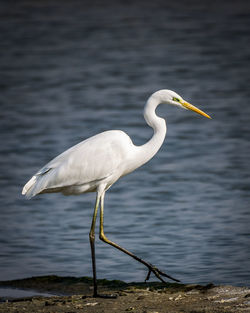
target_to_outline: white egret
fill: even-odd
[[[27,183],[24,187],[22,192],[28,199],[38,194],[47,193],[60,192],[66,195],[76,195],[89,192],[96,192],[96,199],[91,228],[89,235],[92,259],[94,294],[95,297],[99,296],[97,292],[96,264],[95,257],[95,227],[98,209],[100,205],[100,223],[99,238],[103,241],[127,254],[147,267],[148,273],[146,280],[148,280],[152,271],[158,279],[164,282],[163,276],[176,281],[178,280],[166,274],[151,264],[147,262],[115,243],[109,240],[104,233],[104,228],[103,224],[104,216],[104,199],[105,193],[119,178],[130,173],[150,160],[157,152],[160,148],[164,140],[167,131],[165,119],[161,118],[155,114],[155,110],[160,103],[165,103],[191,110],[204,116],[210,119],[210,116],[189,103],[183,100],[183,98],[173,91],[169,90],[159,90],[150,96],[144,108],[144,117],[148,125],[153,128],[154,133],[151,139],[141,146],[134,145],[128,135],[122,131],[118,130],[112,130],[103,132],[85,140],[67,150],[52,160],[35,174]]]

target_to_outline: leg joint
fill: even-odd
[[[92,241],[96,240],[95,239],[95,234],[92,232],[90,232],[89,235],[89,239]]]
[[[99,234],[99,239],[105,242],[109,242],[109,241],[105,235],[103,231],[102,230]]]

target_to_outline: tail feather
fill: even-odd
[[[25,185],[23,188],[22,193],[24,195],[29,199],[36,195],[36,193],[34,192],[36,188],[37,176],[33,176]]]
[[[40,193],[41,191],[45,189],[48,184],[48,180],[46,179],[44,180],[45,175],[47,178],[47,173],[51,171],[52,168],[46,166],[41,169],[27,182],[23,188],[22,192],[23,196],[24,194],[28,200],[29,199]]]

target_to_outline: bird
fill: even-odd
[[[158,152],[164,141],[167,131],[166,120],[158,116],[155,111],[159,104],[168,104],[185,109],[193,111],[208,118],[212,118],[209,115],[186,101],[179,95],[175,92],[167,89],[163,89],[155,92],[148,98],[144,108],[144,117],[146,122],[153,130],[153,134],[149,141],[140,146],[134,145],[130,137],[124,132],[120,130],[109,130],[100,133],[80,142],[57,156],[43,167],[27,182],[23,188],[22,193],[29,199],[39,194],[60,192],[65,195],[78,195],[90,192],[95,192],[96,196],[94,210],[89,235],[92,262],[93,282],[93,297],[102,297],[98,292],[96,269],[95,244],[95,228],[98,211],[100,207],[99,239],[121,251],[143,264],[147,268],[148,272],[145,281],[148,281],[152,272],[160,281],[165,282],[165,277],[178,282],[180,281],[167,274],[159,269],[155,266],[137,256],[133,253],[114,242],[108,239],[104,232],[104,200],[106,191],[120,178],[132,172],[147,162]]]

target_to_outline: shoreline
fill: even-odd
[[[199,285],[188,285],[176,283],[168,283],[164,284],[159,282],[142,283],[138,282],[127,283],[117,280],[98,280],[99,290],[100,294],[116,295],[118,298],[92,298],[92,279],[88,277],[65,277],[50,275],[0,282],[0,288],[16,288],[21,290],[34,292],[34,296],[21,297],[0,297],[0,312],[8,313],[21,312],[61,312],[65,313],[82,312],[91,312],[114,313],[125,312],[148,313],[161,313],[165,312],[172,313],[180,312],[193,313],[221,313],[250,312],[250,288],[246,287],[224,286],[217,286],[210,284],[205,286]]]

